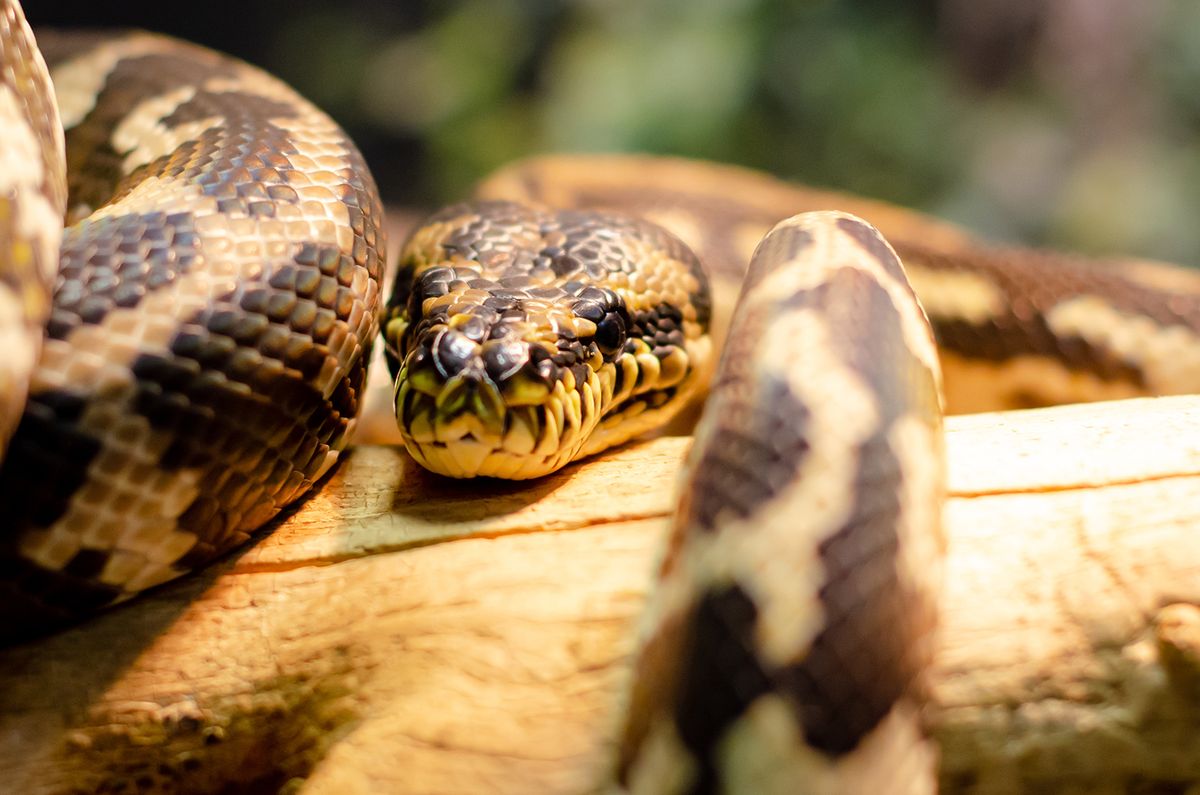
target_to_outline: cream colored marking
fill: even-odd
[[[139,576],[140,572],[146,568],[148,564],[143,555],[122,550],[114,550],[110,555],[99,575],[99,581],[109,585],[120,587]]]
[[[906,701],[899,702],[853,751],[834,760],[809,747],[798,730],[793,707],[778,696],[768,694],[758,699],[718,742],[720,791],[761,795],[790,795],[800,792],[810,795],[856,795],[870,793],[887,793],[891,795],[921,795],[936,791],[937,750],[934,744],[920,734],[918,710]]]
[[[0,285],[0,348],[5,358],[4,367],[0,369],[0,386],[10,387],[3,380],[5,375],[20,373],[23,380],[33,369],[35,360],[35,343],[41,332],[28,327],[25,320],[25,309],[20,299],[5,285]],[[6,401],[11,397],[15,397],[18,403],[22,398],[7,390],[0,393]]]
[[[812,242],[799,252],[797,264],[779,267],[765,277],[755,289],[766,289],[766,295],[790,295],[802,289],[809,289],[826,281],[832,272],[843,267],[854,267],[871,276],[889,295],[899,315],[906,346],[926,366],[936,369],[937,351],[928,322],[922,310],[911,301],[908,288],[889,272],[851,236],[836,227],[835,222],[844,219],[857,223],[865,223],[860,219],[842,212],[814,212],[795,216],[784,221],[777,227],[788,226],[806,230],[812,234]]]
[[[655,715],[643,742],[639,747],[627,774],[628,785],[623,791],[631,795],[679,795],[686,792],[695,779],[696,771],[694,756],[683,744],[675,729],[674,722],[669,716]],[[622,791],[614,788],[613,793]]]
[[[139,571],[124,584],[124,588],[127,594],[131,596],[141,591],[168,581],[185,573],[185,571],[170,565],[151,562],[147,562],[143,568]]]
[[[58,524],[48,529],[29,532],[20,539],[18,546],[21,554],[38,564],[53,571],[59,570],[67,565],[80,548],[79,538]]]
[[[211,93],[240,93],[260,96],[264,98],[280,100],[296,108],[311,117],[324,118],[311,104],[299,97],[278,79],[266,73],[251,69],[240,69],[235,77],[213,76],[205,81],[204,90]],[[327,118],[321,125],[327,128],[337,129]]]
[[[836,350],[826,318],[809,309],[781,314],[765,330],[754,354],[757,372],[786,372],[791,390],[812,414],[808,427],[809,452],[789,486],[747,519],[726,521],[709,544],[696,543],[696,570],[710,573],[717,582],[741,582],[761,610],[756,630],[760,654],[769,664],[783,665],[801,657],[825,621],[817,590],[824,579],[823,565],[818,556],[818,542],[846,522],[858,498],[850,487],[858,464],[858,446],[876,430],[880,417],[876,399],[858,375],[832,353]],[[781,294],[754,290],[768,302]],[[758,300],[743,308],[755,312]]]
[[[976,273],[937,270],[906,262],[904,266],[910,282],[926,312],[933,318],[959,320],[974,324],[981,324],[1000,316],[1004,310],[1007,301],[998,287],[982,274]]]
[[[185,142],[196,139],[203,133],[220,124],[221,118],[216,116],[190,121],[170,128],[161,121],[193,99],[197,92],[197,86],[184,86],[164,94],[147,98],[140,103],[116,125],[111,135],[112,147],[117,152],[127,152],[122,164],[123,172],[129,174],[139,167],[171,153]]]
[[[95,106],[96,101],[109,76],[121,60],[154,53],[168,52],[177,49],[179,45],[163,38],[142,34],[135,34],[106,44],[60,64],[53,69],[52,74],[61,121],[64,128],[68,130],[82,122]]]
[[[1092,295],[1083,295],[1056,306],[1047,313],[1046,320],[1051,329],[1060,336],[1077,336],[1109,352],[1117,359],[1139,367],[1149,389],[1156,394],[1182,394],[1200,391],[1200,335],[1183,325],[1161,326],[1150,318],[1116,309],[1103,298]]]
[[[943,389],[947,413],[958,414],[1010,410],[1035,406],[1122,399],[1147,395],[1145,390],[1128,381],[1106,381],[1089,372],[1069,370],[1060,360],[1047,356],[1025,355],[1002,361],[969,359],[944,349],[940,354],[945,383]]]
[[[119,202],[107,204],[98,209],[81,223],[90,224],[108,217],[119,217],[129,214],[150,213],[170,205],[174,211],[188,212],[198,218],[218,217],[217,198],[204,195],[195,190],[183,187],[178,180],[151,176],[138,182]],[[218,219],[212,223],[221,223]]]
[[[1145,287],[1170,293],[1185,293],[1200,295],[1200,273],[1191,268],[1186,268],[1150,260],[1123,260],[1116,263],[1113,269],[1123,277]]]
[[[61,212],[42,191],[44,181],[49,178],[45,173],[41,147],[32,129],[23,120],[24,113],[19,99],[8,86],[0,83],[0,119],[9,120],[4,126],[4,141],[0,149],[0,193],[9,194],[15,208],[17,234],[36,248],[36,262],[43,269],[39,276],[48,282],[58,269],[58,248],[62,230]],[[58,144],[61,158],[62,139],[60,134]],[[19,316],[24,316],[24,309]]]

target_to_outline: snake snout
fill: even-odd
[[[600,416],[600,390],[585,351],[562,334],[549,341],[543,330],[512,313],[483,320],[479,314],[462,313],[421,329],[412,340],[396,381],[396,410],[401,430],[411,454],[433,471],[454,477],[492,475],[513,478],[537,476],[562,464],[577,452]]]
[[[682,407],[707,372],[711,351],[705,333],[708,323],[708,286],[694,254],[666,230],[632,217],[593,211],[554,212],[503,201],[458,204],[437,212],[411,234],[401,253],[400,270],[383,327],[390,363],[397,375],[396,412],[408,450],[429,470],[457,477],[488,476],[527,478],[548,474],[577,457],[591,454],[657,428]]]

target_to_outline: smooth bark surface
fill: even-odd
[[[627,447],[534,483],[453,483],[424,474],[400,449],[361,445],[308,502],[236,557],[58,635],[0,652],[0,790],[25,793],[129,791],[364,793],[574,793],[590,791],[607,758],[607,743],[632,643],[631,633],[669,517],[677,468],[690,440],[672,436]],[[1200,777],[1200,427],[1200,398],[1170,398],[950,419],[948,431],[952,495],[945,510],[950,540],[941,648],[934,672],[930,721],[943,747],[943,792],[1182,792]]]

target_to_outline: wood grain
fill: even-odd
[[[305,506],[221,564],[60,634],[0,652],[0,791],[26,793],[94,792],[515,793],[530,795],[590,792],[606,762],[612,715],[631,648],[631,633],[671,509],[676,471],[689,439],[668,437],[624,448],[532,484],[456,483],[426,475],[394,446],[360,445]],[[951,493],[945,512],[950,541],[942,640],[933,682],[931,725],[943,748],[944,793],[1184,791],[1200,779],[1200,416],[1200,398],[1163,398],[949,419]]]

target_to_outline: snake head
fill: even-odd
[[[383,329],[395,378],[396,415],[407,447],[418,461],[435,472],[456,477],[486,475],[517,479],[544,475],[585,453],[600,422],[618,402],[669,378],[680,382],[689,371],[683,350],[654,343],[672,334],[683,341],[682,313],[662,307],[660,313],[642,306],[628,288],[637,266],[652,270],[668,260],[648,242],[615,225],[611,218],[596,214],[548,213],[502,201],[455,206],[435,215],[410,237],[401,256],[401,270]],[[686,277],[686,266],[675,263],[674,269]]]

